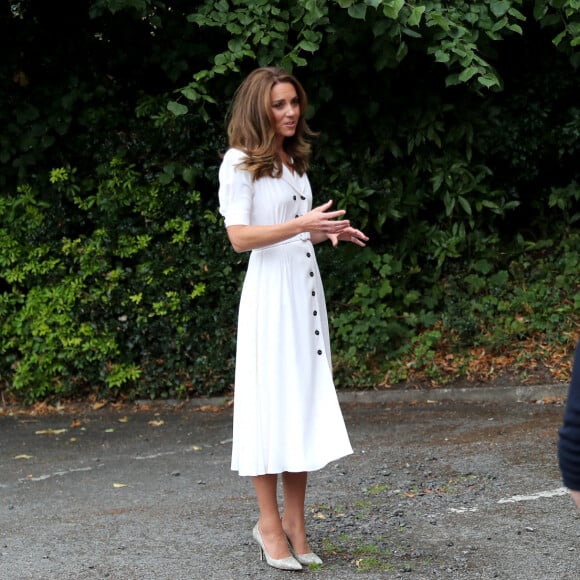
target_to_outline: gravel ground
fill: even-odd
[[[307,502],[307,519],[310,543],[326,562],[323,567],[298,573],[305,577],[346,580],[353,578],[559,580],[580,579],[579,542],[580,516],[562,486],[556,460],[557,431],[563,412],[562,402],[544,404],[508,401],[490,402],[449,401],[397,402],[375,399],[372,403],[342,402],[355,453],[310,475]],[[275,571],[259,560],[250,532],[257,516],[251,482],[229,471],[232,410],[156,404],[93,410],[85,407],[43,417],[16,414],[0,416],[0,579],[5,580],[60,580],[107,579],[124,580],[290,578],[297,573]]]

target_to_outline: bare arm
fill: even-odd
[[[348,220],[336,220],[346,214],[345,210],[328,211],[333,202],[331,200],[299,217],[280,224],[272,225],[232,225],[227,228],[228,235],[233,248],[237,252],[243,252],[281,242],[303,232],[310,232],[313,239],[317,238],[321,241],[329,235],[339,235],[351,226]]]
[[[328,235],[322,232],[311,232],[311,240],[314,245],[327,241],[330,239]]]

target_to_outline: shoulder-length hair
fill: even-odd
[[[254,180],[267,176],[281,177],[283,164],[276,143],[276,131],[271,100],[271,89],[279,83],[291,83],[296,91],[300,107],[300,114],[294,135],[284,139],[284,150],[291,158],[295,169],[301,176],[307,171],[311,152],[311,146],[307,139],[317,135],[306,124],[305,116],[308,102],[306,92],[298,80],[285,70],[275,67],[261,67],[251,72],[241,84],[236,91],[227,116],[227,129],[230,147],[237,148],[245,152],[247,157],[242,164],[243,168],[251,172]]]

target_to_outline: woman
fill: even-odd
[[[558,453],[558,460],[564,485],[568,488],[576,506],[580,509],[580,340],[576,347],[572,371],[563,423],[559,430]]]
[[[310,154],[308,139],[314,135],[305,122],[307,99],[304,89],[295,77],[280,69],[264,67],[253,71],[237,89],[230,109],[228,127],[229,146],[219,170],[219,200],[229,239],[236,252],[251,252],[239,306],[234,403],[232,469],[252,478],[261,515],[252,533],[269,566],[298,571],[305,565],[322,562],[308,545],[305,530],[304,511],[307,473],[352,452],[333,382],[325,301],[313,245],[328,240],[335,246],[341,241],[349,241],[363,247],[368,239],[364,233],[350,225],[343,210],[331,211],[332,200],[312,209],[312,193],[306,173]],[[277,501],[278,474],[283,481],[284,511],[281,518]]]

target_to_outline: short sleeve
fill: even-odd
[[[219,210],[224,219],[226,227],[233,225],[250,225],[250,219],[254,192],[254,188],[250,172],[239,167],[245,156],[241,150],[231,148],[226,152],[219,170]]]

